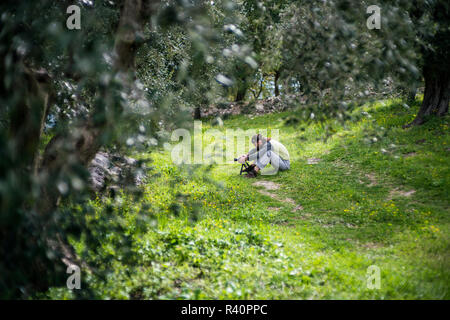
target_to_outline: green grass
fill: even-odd
[[[170,163],[168,152],[162,151],[139,155],[153,160],[151,174],[140,201],[123,194],[121,201],[106,199],[92,201],[93,221],[101,215],[107,206],[112,206],[112,215],[120,217],[133,259],[116,250],[117,236],[113,233],[103,235],[102,245],[88,253],[92,263],[109,274],[105,279],[83,272],[83,285],[88,284],[96,298],[182,299],[449,299],[450,270],[449,251],[449,193],[450,188],[449,155],[449,117],[431,120],[423,126],[401,129],[414,117],[418,104],[407,110],[401,102],[391,100],[357,108],[353,114],[355,120],[342,124],[332,123],[337,131],[325,141],[325,130],[318,124],[288,126],[282,120],[291,116],[289,112],[253,117],[235,116],[226,120],[223,128],[239,128],[280,129],[280,141],[285,144],[291,155],[291,170],[272,176],[260,176],[256,180],[270,180],[280,184],[281,189],[273,191],[280,198],[290,197],[303,206],[303,210],[292,212],[293,205],[275,200],[259,193],[253,182],[238,175],[238,165],[222,165],[195,168],[180,168]],[[381,289],[367,289],[367,270],[373,264],[381,269]],[[49,298],[74,298],[72,291],[55,287],[44,295]],[[307,158],[321,158],[319,164],[307,165]],[[81,240],[75,243],[80,253],[86,248]],[[204,131],[212,126],[204,124]],[[405,197],[407,191],[416,191]]]

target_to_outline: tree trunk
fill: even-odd
[[[26,66],[22,60],[17,60],[18,71],[14,78],[17,100],[10,113],[8,132],[8,141],[11,145],[11,152],[7,158],[11,162],[7,166],[8,173],[4,171],[0,173],[0,179],[5,179],[9,175],[13,176],[17,190],[23,193],[14,200],[8,199],[2,206],[4,217],[3,223],[0,224],[0,255],[3,261],[1,266],[18,273],[26,271],[26,275],[19,278],[9,276],[9,272],[4,270],[5,283],[9,285],[10,294],[17,297],[31,290],[45,290],[50,280],[56,273],[49,270],[55,265],[46,255],[45,250],[40,244],[41,239],[36,233],[43,234],[37,223],[43,220],[33,215],[22,213],[29,209],[26,196],[33,192],[32,185],[32,180],[37,170],[39,145],[50,103],[49,99],[51,95],[50,84],[50,78],[46,71],[42,69],[37,71]],[[0,92],[8,94],[3,86],[5,82],[1,81]],[[22,292],[18,291],[21,286]]]
[[[417,91],[417,88],[415,87],[411,88],[410,89],[408,92],[407,97],[407,102],[410,104],[414,103]]]
[[[278,81],[280,76],[280,72],[278,69],[275,73],[274,79],[274,83],[275,91],[274,93],[277,98],[280,94],[279,90]]]
[[[126,71],[135,69],[135,59],[136,51],[143,42],[142,36],[143,32],[143,24],[145,24],[155,10],[157,5],[159,4],[159,0],[126,0],[123,4],[118,29],[116,35],[115,48],[116,58],[114,64],[117,70],[126,72]]]
[[[194,111],[194,119],[196,120],[200,120],[201,118],[201,108],[198,106],[197,106]]]
[[[47,182],[41,182],[40,198],[33,201],[36,214],[15,214],[14,227],[0,226],[0,254],[8,264],[8,269],[23,271],[22,262],[27,261],[27,274],[20,280],[12,279],[14,285],[24,280],[23,286],[26,292],[30,286],[44,291],[51,282],[50,278],[54,276],[60,264],[53,262],[60,257],[66,265],[76,262],[79,265],[71,247],[55,223],[54,211],[58,205],[59,195],[56,183],[61,175],[70,165],[87,166],[102,145],[101,136],[107,126],[112,125],[106,121],[98,121],[95,116],[101,111],[95,109],[85,124],[55,135],[46,146],[38,172],[38,179],[46,179]],[[15,85],[22,95],[11,112],[8,140],[14,143],[13,148],[16,154],[13,154],[10,169],[15,170],[21,184],[27,188],[21,188],[22,192],[31,194],[31,172],[38,167],[37,157],[39,144],[48,111],[51,94],[51,82],[45,73],[28,68],[20,61],[13,61],[24,66],[14,76],[19,82]],[[134,71],[134,61],[137,48],[142,42],[138,39],[143,27],[155,9],[160,0],[125,0],[122,5],[119,26],[116,36],[114,69],[122,74]],[[24,202],[15,201],[14,213],[20,213],[23,208],[32,206],[28,197]],[[0,94],[8,93],[9,88],[4,88],[4,81],[0,81]],[[3,77],[4,65],[0,64],[0,73]],[[54,254],[54,259],[47,256],[50,251]],[[108,87],[99,89],[105,91]]]
[[[60,198],[56,182],[58,177],[70,163],[86,167],[92,160],[102,145],[101,138],[106,128],[111,125],[107,120],[103,121],[94,120],[99,110],[94,109],[89,118],[84,125],[72,129],[68,132],[61,133],[54,136],[46,146],[39,171],[52,181],[41,186],[41,198],[36,205],[36,210],[40,215],[43,227],[53,223],[52,215],[58,204]],[[137,49],[140,43],[136,38],[142,31],[143,25],[149,18],[159,1],[131,0],[126,0],[122,6],[119,26],[116,36],[115,46],[116,58],[114,62],[115,70],[124,76],[129,72],[134,73],[134,62]],[[53,250],[62,260],[64,264],[69,265],[74,263],[80,266],[73,249],[62,234],[56,233],[47,239],[47,246]]]
[[[239,85],[235,100],[235,102],[239,102],[244,100],[246,95],[247,89],[248,88],[244,85],[240,86]]]
[[[20,154],[17,160],[32,174],[36,172],[37,165],[38,147],[48,113],[50,92],[51,92],[50,77],[47,72],[43,69],[36,71],[25,66],[22,61],[18,62],[23,70],[21,79],[25,89],[20,101],[12,111],[10,117],[9,136],[10,140],[15,144],[15,150],[19,150]]]
[[[260,82],[259,90],[255,97],[255,100],[258,99],[261,94],[262,90],[263,90],[264,78],[265,77],[263,77]]]
[[[108,125],[108,123],[95,121],[95,109],[86,124],[82,127],[76,128],[68,132],[54,136],[48,144],[45,150],[40,171],[47,172],[50,176],[58,174],[64,167],[67,163],[65,157],[75,157],[78,164],[83,166],[87,166],[99,150],[101,146],[99,139],[103,131]],[[142,33],[142,29],[144,24],[155,11],[160,0],[126,0],[122,5],[119,26],[116,34],[115,45],[115,49],[116,57],[114,62],[114,66],[117,71],[124,74],[128,72],[134,72],[134,62],[137,49],[142,42],[138,41],[137,36]],[[56,186],[44,185],[42,191],[43,196],[41,200],[38,204],[38,211],[42,214],[49,214],[56,208],[58,200]],[[63,154],[65,150],[65,156]]]
[[[425,89],[423,101],[419,111],[415,119],[408,126],[415,125],[419,125],[427,121],[427,117],[431,115],[442,116],[448,112],[450,95],[450,64],[449,60],[450,48],[450,30],[443,27],[437,31],[430,43],[434,50],[424,48],[422,54],[424,58],[424,65],[422,71],[425,82]],[[449,13],[441,5],[436,6],[435,18],[439,20],[446,21],[450,18]]]
[[[416,116],[416,117],[410,125],[418,125],[423,124],[428,116],[433,115],[441,116],[445,115],[448,111],[450,96],[450,76],[448,72],[438,66],[432,66],[426,65],[423,72],[425,83],[425,89],[423,101],[419,111]]]

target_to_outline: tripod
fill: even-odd
[[[249,167],[251,166],[249,164],[246,160],[245,163],[244,162],[241,166],[240,173],[241,176],[243,172],[247,172]],[[235,157],[234,161],[238,161],[237,157],[236,159]]]

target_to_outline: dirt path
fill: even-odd
[[[274,193],[270,192],[271,191],[280,189],[281,185],[271,181],[264,180],[260,180],[252,184],[253,186],[260,187],[264,188],[264,190],[261,189],[257,191],[264,195],[271,197],[271,198],[284,203],[287,203],[293,206],[292,212],[295,212],[299,210],[303,210],[303,206],[299,204],[296,203],[293,199],[288,197],[284,198]],[[268,208],[270,210],[274,210],[273,206]],[[277,210],[279,209],[278,207]]]

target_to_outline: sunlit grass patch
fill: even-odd
[[[90,274],[86,280],[100,298],[181,299],[406,299],[449,299],[449,290],[449,185],[448,118],[431,120],[430,124],[405,130],[402,125],[409,122],[419,104],[405,108],[402,102],[387,100],[355,109],[354,114],[361,114],[360,119],[336,125],[336,132],[326,140],[324,127],[313,123],[302,130],[279,121],[290,113],[264,115],[255,117],[235,116],[225,120],[223,129],[240,127],[275,128],[280,129],[280,139],[291,153],[291,170],[272,176],[259,176],[258,180],[269,180],[280,184],[280,189],[270,191],[278,196],[274,198],[259,193],[253,182],[240,176],[238,164],[178,167],[171,162],[169,153],[163,150],[140,156],[152,158],[152,166],[142,199],[137,202],[123,194],[121,202],[97,199],[93,202],[94,212],[90,217],[93,223],[107,213],[123,217],[121,229],[127,237],[103,236],[98,250],[90,255],[91,261],[101,264],[111,272],[106,280]],[[381,287],[378,291],[367,288],[367,267],[377,265],[381,271]],[[115,243],[129,239],[132,255],[115,252]],[[49,291],[49,297],[72,297],[68,291],[55,288]],[[292,199],[304,209],[293,212],[292,205],[278,200],[287,197]],[[140,228],[141,217],[152,217]],[[308,165],[308,159],[313,157],[321,160]],[[84,246],[80,242],[77,247],[81,252]]]

